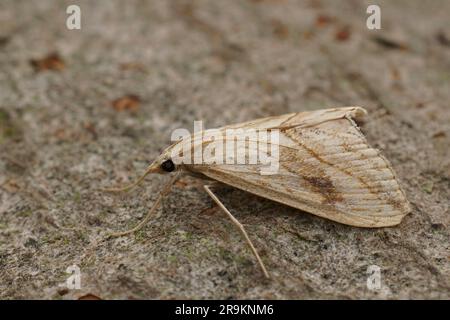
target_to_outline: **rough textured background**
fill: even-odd
[[[375,1],[382,7],[382,31],[371,31],[365,28],[367,1],[285,1],[281,0],[225,1],[68,1],[0,1],[0,298],[72,299],[88,293],[107,298],[450,298],[450,252],[449,248],[450,142],[450,1]],[[362,127],[372,145],[380,148],[393,165],[414,208],[399,227],[369,230],[344,226],[224,186],[218,189],[219,196],[247,229],[274,279],[265,280],[237,231],[202,190],[202,180],[183,177],[164,204],[160,214],[136,235],[102,242],[107,231],[128,229],[144,217],[166,177],[149,177],[144,187],[126,196],[111,196],[95,191],[96,187],[126,184],[142,173],[148,163],[169,143],[172,129],[183,127],[192,130],[193,120],[203,120],[209,128],[264,116],[343,105],[363,105],[370,111],[370,120]],[[66,5],[78,3],[82,10],[82,31],[70,31],[65,28]],[[65,269],[74,263],[82,269],[82,290],[67,290],[60,286],[68,276]],[[383,291],[369,291],[366,286],[368,265],[381,266]]]

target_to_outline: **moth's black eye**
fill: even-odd
[[[175,165],[171,159],[169,159],[165,161],[161,164],[161,169],[167,172],[171,172],[175,170]]]

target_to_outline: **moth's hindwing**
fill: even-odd
[[[410,210],[409,204],[388,161],[376,149],[371,148],[353,120],[365,114],[365,110],[358,107],[340,108],[298,113],[261,119],[241,124],[224,127],[219,130],[231,128],[255,128],[259,129],[280,128],[279,149],[279,166],[278,173],[273,175],[261,175],[261,165],[240,164],[242,165],[225,164],[202,166],[193,166],[191,170],[200,172],[213,179],[260,196],[300,209],[325,218],[349,225],[363,227],[380,227],[397,225]]]

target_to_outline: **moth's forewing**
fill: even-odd
[[[263,129],[272,128],[280,128],[279,149],[279,167],[276,175],[261,175],[262,164],[226,164],[192,165],[189,169],[203,174],[210,178],[263,197],[348,225],[364,227],[377,227],[397,225],[410,210],[409,204],[388,161],[375,149],[370,147],[352,118],[362,116],[366,111],[358,106],[299,113],[267,118],[225,127],[219,130],[242,127]],[[236,152],[261,152],[247,149]]]

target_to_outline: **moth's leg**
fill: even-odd
[[[137,225],[133,228],[129,230],[123,232],[113,233],[109,234],[110,237],[119,237],[127,235],[135,232],[141,229],[149,220],[159,206],[163,198],[169,193],[172,186],[176,181],[179,178],[180,174],[178,173],[173,177],[171,178],[169,182],[168,181],[159,194],[155,202],[143,220]]]
[[[246,231],[243,226],[230,212],[222,203],[212,191],[208,185],[205,185],[204,188],[209,195],[216,203],[227,215],[231,220],[238,228],[240,230],[251,249],[259,264],[266,278],[270,278],[269,274],[266,269],[266,268],[259,255],[249,237]]]

